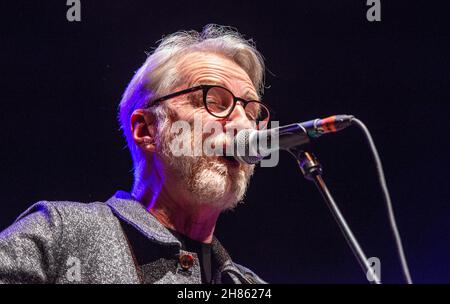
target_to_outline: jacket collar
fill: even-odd
[[[164,226],[149,212],[145,208],[145,207],[130,194],[124,191],[117,191],[106,203],[112,210],[114,214],[135,228],[152,241],[165,245],[174,245],[181,247],[180,241]],[[222,264],[227,260],[231,260],[229,255],[215,236],[213,236],[212,247],[213,252],[219,263]]]
[[[181,244],[179,240],[148,211],[147,211],[143,205],[127,192],[123,191],[117,191],[106,203],[117,217],[126,222],[135,228],[149,239],[161,245],[172,246],[176,246],[181,250]],[[212,256],[219,269],[219,273],[229,268],[240,275],[245,282],[243,275],[240,270],[236,267],[227,251],[217,239],[214,235],[213,237],[212,246]],[[221,275],[217,276],[220,280]]]
[[[177,240],[175,236],[171,234],[169,230],[160,223],[151,213],[147,211],[141,203],[133,198],[130,194],[124,191],[117,191],[106,203],[111,209],[115,215],[135,228],[151,240],[162,245],[175,245],[181,248],[181,243]]]

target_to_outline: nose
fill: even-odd
[[[245,129],[251,129],[256,128],[248,118],[245,111],[244,107],[241,101],[237,101],[236,105],[232,112],[228,118],[228,120],[225,126],[225,129],[235,129],[236,134],[239,130]]]

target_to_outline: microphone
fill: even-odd
[[[233,142],[234,153],[233,157],[239,162],[247,164],[256,164],[276,150],[285,150],[308,143],[310,138],[316,138],[324,134],[337,132],[351,125],[354,116],[350,115],[336,115],[320,119],[315,119],[304,122],[291,124],[275,128],[264,130],[245,129],[238,132]]]

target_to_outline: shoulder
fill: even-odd
[[[258,275],[248,268],[237,263],[233,262],[233,265],[237,268],[238,268],[240,272],[244,274],[247,279],[253,284],[267,284],[267,282],[260,278]]]
[[[16,219],[16,223],[31,217],[38,217],[55,226],[62,225],[64,226],[68,224],[73,225],[88,225],[99,224],[104,221],[109,221],[113,217],[110,208],[103,202],[94,202],[88,203],[68,201],[39,201],[31,206]]]

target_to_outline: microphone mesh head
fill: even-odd
[[[248,164],[254,164],[259,163],[262,159],[262,157],[258,156],[250,156],[250,148],[252,148],[250,142],[250,138],[251,132],[255,132],[257,131],[246,129],[239,131],[235,138],[235,150],[234,148],[235,154],[235,158],[239,161]]]

